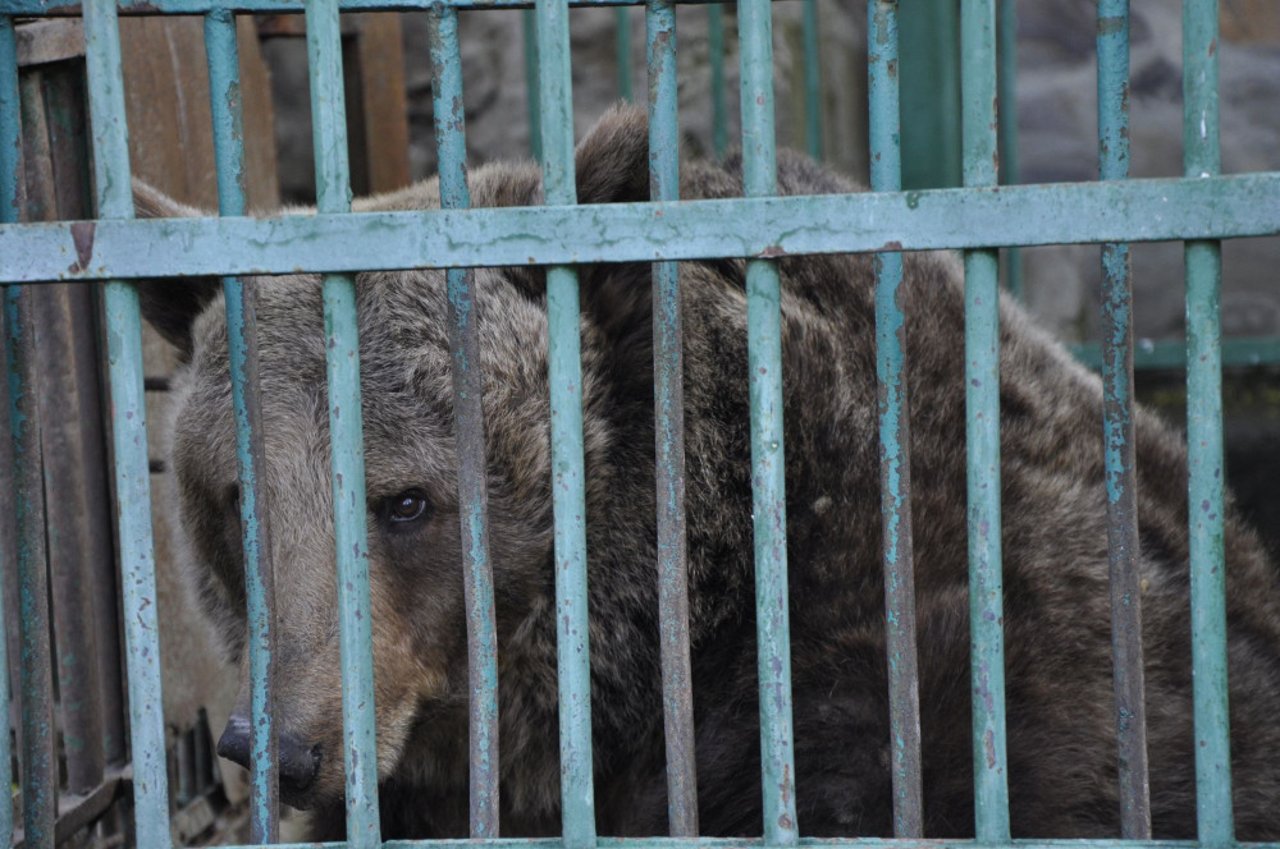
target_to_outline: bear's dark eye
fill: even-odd
[[[385,509],[388,520],[393,523],[407,523],[416,521],[424,515],[428,506],[426,497],[420,490],[410,489],[396,495],[385,501]]]

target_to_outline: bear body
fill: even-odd
[[[866,255],[781,258],[786,477],[798,825],[804,835],[890,835],[891,822],[872,260]],[[1009,777],[1015,837],[1119,836],[1100,384],[1008,302],[1001,304],[1001,434]],[[449,347],[442,271],[361,273],[358,284],[380,787],[384,838],[465,836],[467,819],[467,673]],[[592,702],[598,828],[602,834],[661,835],[667,828],[657,617],[650,269],[645,265],[603,265],[581,269]],[[748,835],[761,833],[744,261],[682,262],[688,569],[701,834]],[[483,373],[493,562],[499,646],[502,834],[516,837],[560,832],[549,414],[543,274],[533,267],[476,270],[475,301]],[[258,310],[267,488],[278,611],[276,724],[313,757],[314,776],[283,788],[284,801],[313,811],[315,838],[343,838],[341,715],[322,307],[315,276],[261,279]],[[973,835],[964,417],[962,272],[950,254],[905,255],[912,494],[927,836]],[[141,286],[146,317],[186,352],[175,378],[170,443],[178,523],[201,600],[243,668],[245,632],[233,423],[222,300],[214,282]],[[1185,450],[1174,433],[1141,409],[1136,412],[1142,591],[1153,818],[1156,837],[1195,837]],[[1280,581],[1256,539],[1229,510],[1225,520],[1236,828],[1240,839],[1280,839]],[[620,109],[608,114],[578,149],[578,185],[582,203],[647,198],[647,135],[642,113]],[[531,165],[489,165],[470,175],[477,207],[540,203],[540,175]],[[856,190],[803,157],[780,156],[779,192],[802,195]],[[742,196],[737,162],[684,166],[682,198]],[[435,181],[358,204],[358,209],[419,209],[439,206]],[[151,215],[185,212],[142,189],[139,204]]]

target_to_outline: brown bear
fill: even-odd
[[[781,258],[787,514],[799,830],[806,835],[888,835],[891,831],[872,263],[866,255]],[[1009,771],[1014,835],[1046,838],[1118,836],[1119,810],[1112,686],[1100,383],[1007,300],[1000,305],[1001,428]],[[444,273],[410,269],[357,276],[382,819],[385,837],[465,836],[467,800],[467,673]],[[602,834],[662,835],[667,827],[656,602],[653,390],[649,266],[604,264],[581,269],[592,696],[598,827]],[[700,824],[703,835],[759,835],[761,823],[743,260],[732,258],[680,264],[684,319],[687,533]],[[499,635],[502,826],[504,835],[557,834],[559,806],[546,321],[542,270],[519,267],[477,270],[475,295],[484,377],[492,549]],[[313,811],[316,838],[343,836],[339,673],[322,312],[315,274],[260,280],[261,380],[278,613],[278,708],[285,801]],[[962,273],[951,254],[907,254],[905,272],[926,835],[959,838],[973,833],[967,576]],[[145,316],[184,352],[175,378],[169,453],[177,484],[176,515],[202,602],[242,667],[245,617],[225,315],[216,281],[142,284]],[[1188,602],[1187,461],[1179,436],[1143,410],[1136,411],[1144,630],[1154,832],[1158,837],[1194,837],[1195,814]],[[1256,538],[1229,509],[1225,519],[1236,833],[1243,839],[1280,839],[1280,588]],[[619,107],[593,128],[576,153],[581,202],[647,200],[647,132],[643,112]],[[470,174],[476,206],[540,204],[540,174],[532,164],[491,164]],[[802,156],[779,155],[778,190],[793,195],[857,191],[855,186]],[[741,197],[740,161],[685,164],[683,198]],[[438,184],[433,180],[357,204],[362,211],[438,208]],[[235,716],[222,737],[222,752],[247,762],[247,721]],[[144,215],[192,214],[148,190],[138,190]]]

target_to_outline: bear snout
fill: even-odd
[[[278,758],[279,780],[282,800],[294,807],[308,808],[306,796],[319,771],[322,760],[320,744],[311,744],[286,730],[278,736]],[[250,722],[248,717],[241,713],[232,713],[217,744],[217,754],[247,769],[250,765]]]

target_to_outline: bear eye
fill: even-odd
[[[427,498],[419,489],[410,489],[396,495],[386,501],[385,509],[388,519],[394,523],[405,523],[412,522],[422,517],[427,507]]]

